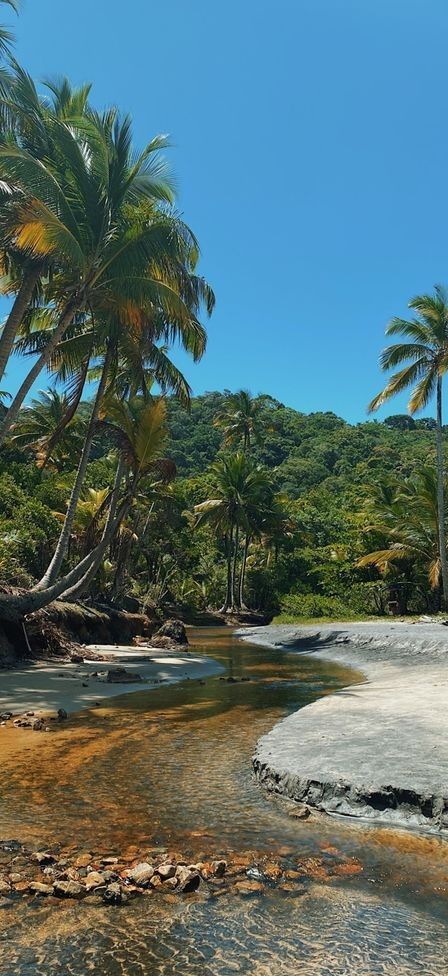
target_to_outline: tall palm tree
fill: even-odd
[[[214,419],[214,426],[218,427],[223,430],[223,442],[226,447],[241,447],[246,453],[250,450],[252,443],[260,441],[260,414],[262,404],[258,398],[253,398],[247,390],[241,390],[233,394],[228,392],[222,408]]]
[[[244,589],[244,573],[239,586],[237,584],[237,572],[241,532],[245,534],[245,542],[243,550],[243,562],[247,556],[248,540],[253,532],[254,513],[261,510],[270,484],[269,476],[242,451],[215,462],[211,470],[215,485],[213,497],[195,506],[191,520],[194,527],[209,524],[217,536],[223,539],[225,548],[227,569],[226,596],[220,612],[234,611],[240,608],[241,594]]]
[[[167,143],[164,137],[154,139],[135,160],[132,148],[130,120],[112,111],[101,117],[91,115],[78,125],[52,115],[46,120],[51,132],[51,158],[36,159],[24,146],[7,139],[0,149],[0,171],[5,185],[19,190],[20,201],[11,207],[10,226],[6,220],[5,235],[9,232],[14,248],[36,260],[58,260],[62,271],[48,282],[45,295],[48,311],[55,321],[52,335],[12,401],[0,433],[3,437],[13,422],[24,399],[36,378],[47,363],[75,317],[86,308],[103,308],[114,301],[158,304],[169,317],[170,311],[183,314],[182,299],[160,273],[160,261],[179,263],[196,260],[197,244],[189,229],[171,214],[163,212],[154,205],[161,199],[172,201],[173,193],[158,151]]]
[[[183,268],[177,282],[173,268],[170,273],[172,290],[177,289],[182,305],[183,314],[178,316],[173,308],[170,320],[162,309],[142,312],[137,306],[132,306],[130,320],[126,315],[126,308],[120,318],[99,317],[91,326],[96,341],[88,349],[87,360],[92,353],[104,351],[98,374],[98,385],[65,519],[54,555],[48,568],[36,587],[45,588],[56,580],[66,553],[76,509],[85,477],[98,419],[107,389],[134,394],[140,390],[146,395],[154,379],[164,392],[169,388],[188,403],[190,390],[182,374],[169,359],[167,352],[157,344],[158,338],[169,339],[177,338],[187,352],[192,352],[195,358],[199,358],[205,348],[206,334],[196,317],[203,300],[211,312],[214,297],[208,285],[191,273],[188,281],[188,270]],[[76,357],[86,357],[85,335],[73,337],[75,352],[72,367],[80,366],[82,382],[86,379],[84,368]],[[74,356],[69,341],[61,354],[62,367],[67,367],[67,357]],[[84,340],[79,349],[76,345],[80,338]],[[76,397],[79,398],[79,383]]]
[[[8,90],[1,102],[6,117],[2,142],[5,147],[21,147],[35,161],[55,159],[57,152],[52,133],[52,120],[81,119],[89,113],[88,100],[90,86],[86,85],[74,90],[66,78],[58,83],[47,82],[47,89],[51,94],[50,100],[40,98],[33,80],[21,66],[13,62],[14,69]],[[28,187],[21,183],[10,182],[3,199],[4,208],[0,224],[2,283],[2,294],[15,296],[10,312],[4,324],[0,341],[0,379],[4,374],[16,336],[30,305],[38,300],[41,279],[50,273],[54,276],[58,269],[56,254],[35,257],[29,247],[17,247],[14,229],[15,216],[21,212]]]
[[[373,412],[394,396],[412,386],[413,388],[408,408],[411,415],[426,407],[429,401],[436,395],[436,449],[437,471],[438,538],[442,584],[442,602],[445,610],[448,605],[448,570],[445,528],[444,471],[442,411],[442,382],[448,367],[448,293],[442,286],[437,285],[433,294],[418,295],[409,302],[409,307],[417,313],[415,317],[409,320],[394,317],[386,328],[386,336],[399,335],[408,340],[391,345],[383,351],[380,362],[383,369],[388,370],[406,364],[392,375],[384,390],[371,401],[368,410]]]

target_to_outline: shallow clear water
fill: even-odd
[[[233,893],[211,898],[206,891],[181,900],[171,895],[137,900],[122,910],[79,904],[24,901],[0,908],[0,973],[27,976],[59,970],[72,974],[195,976],[224,976],[237,972],[265,976],[303,974],[372,976],[395,973],[441,975],[448,969],[448,845],[438,839],[318,817],[309,822],[290,819],[279,801],[270,800],[253,780],[250,760],[257,739],[285,714],[358,679],[354,672],[311,657],[260,648],[238,641],[225,629],[193,633],[199,648],[222,661],[227,674],[252,680],[231,684],[216,677],[124,696],[78,717],[51,736],[31,736],[29,750],[7,759],[0,770],[0,837],[15,837],[27,843],[61,843],[115,854],[134,843],[142,848],[160,845],[198,859],[202,855],[248,854],[255,863],[267,855],[283,856],[294,866],[298,859],[335,848],[344,856],[359,858],[364,868],[360,875],[313,881],[284,893],[272,889],[248,899]]]

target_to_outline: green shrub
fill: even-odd
[[[346,619],[354,614],[352,609],[348,608],[338,597],[329,597],[318,594],[290,594],[282,598],[280,605],[281,614],[287,616],[312,618],[329,617],[335,619]]]

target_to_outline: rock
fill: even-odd
[[[125,903],[128,899],[126,893],[121,888],[117,881],[108,886],[102,895],[103,901],[108,904],[115,905],[119,905]]]
[[[163,884],[162,880],[159,875],[154,873],[149,882],[149,887],[155,889],[159,887]]]
[[[11,893],[11,888],[9,883],[4,879],[0,878],[0,896],[4,896],[6,897],[10,895]]]
[[[105,885],[106,881],[104,874],[96,871],[91,871],[86,875],[85,882],[85,886],[88,891],[99,887]]]
[[[118,668],[107,671],[106,683],[135,683],[143,681],[141,677],[138,673],[133,672],[129,672],[124,668]]]
[[[176,889],[178,885],[178,881],[177,877],[173,876],[163,881],[163,888],[170,889]]]
[[[263,884],[258,881],[252,880],[248,880],[246,881],[242,881],[236,882],[235,887],[236,891],[240,894],[245,895],[250,895],[260,893],[264,891]]]
[[[169,646],[164,642],[167,638],[172,646],[186,646],[189,642],[184,624],[179,620],[172,619],[165,622],[159,629],[151,640],[151,646]]]
[[[72,653],[70,656],[70,661],[77,664],[84,663],[84,659],[83,656],[77,653]]]
[[[25,714],[27,717],[34,717],[34,711],[29,711],[25,712]]]
[[[155,873],[153,866],[146,862],[142,862],[126,874],[130,882],[140,887],[147,887]]]
[[[116,871],[109,870],[105,870],[101,872],[103,875],[104,879],[106,883],[115,882],[113,881],[117,880],[118,874]]]
[[[77,868],[87,867],[91,864],[92,860],[92,855],[87,852],[80,855],[76,858],[73,865]]]
[[[54,882],[54,893],[57,897],[64,898],[81,899],[86,895],[86,890],[82,884],[72,880],[59,880]]]
[[[178,880],[178,890],[187,893],[197,890],[200,884],[201,880],[199,872],[190,869],[187,867],[181,866],[176,869],[176,876]]]
[[[219,878],[223,877],[226,871],[227,867],[227,862],[224,860],[215,860],[217,861],[212,861],[211,866],[212,872],[215,877]]]
[[[53,895],[54,891],[54,887],[53,884],[49,884],[37,882],[31,882],[29,885],[29,891],[35,894],[44,896]]]
[[[270,861],[264,864],[264,872],[267,878],[273,881],[277,881],[281,878],[283,873],[281,867],[276,862]]]
[[[59,708],[57,712],[57,716],[59,721],[67,720],[68,716],[68,715],[65,709],[61,708]]]
[[[35,731],[39,731],[43,729],[44,725],[43,720],[41,719],[36,719],[33,723],[31,728]]]
[[[0,720],[5,722],[12,718],[13,713],[9,711],[5,711],[5,712],[0,713]]]
[[[158,868],[156,868],[156,872],[161,878],[164,881],[174,877],[176,873],[176,865],[169,863],[164,864],[160,864]]]
[[[108,866],[117,865],[119,862],[119,858],[115,856],[109,856],[101,859],[101,863],[105,865],[110,865]]]
[[[293,808],[288,809],[288,814],[291,818],[302,819],[307,819],[311,815],[311,811],[307,805],[303,803],[297,802]]]
[[[42,852],[34,852],[31,856],[31,860],[39,864],[40,865],[44,865],[51,864],[55,862],[55,857],[49,852]]]
[[[9,874],[9,879],[11,883],[15,884],[21,881],[22,881],[22,875],[16,872]]]

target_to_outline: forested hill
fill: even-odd
[[[431,418],[414,419],[406,415],[392,415],[383,422],[371,420],[352,426],[331,412],[306,414],[295,410],[266,395],[260,398],[263,405],[259,420],[261,434],[259,443],[253,446],[253,455],[261,463],[273,471],[278,488],[294,500],[322,483],[336,491],[344,484],[370,482],[376,473],[390,472],[406,477],[413,474],[417,465],[425,464],[434,450],[434,433],[435,421]],[[222,445],[222,430],[213,425],[226,400],[225,393],[211,392],[193,399],[190,413],[172,399],[169,406],[170,456],[176,463],[179,475],[184,477],[202,473],[215,459]]]

